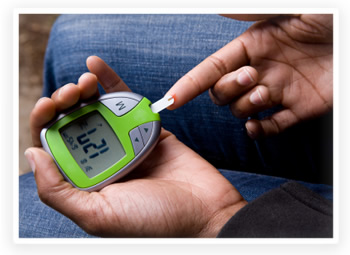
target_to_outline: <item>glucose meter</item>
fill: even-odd
[[[44,149],[51,155],[63,176],[68,181],[75,187],[87,191],[97,191],[123,177],[143,161],[156,145],[160,134],[161,127],[159,111],[172,104],[174,100],[170,96],[166,97],[152,105],[148,99],[138,94],[130,92],[116,92],[104,95],[94,101],[87,103],[83,103],[65,113],[61,114],[41,131],[40,138]]]

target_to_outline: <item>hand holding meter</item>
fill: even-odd
[[[59,169],[67,181],[77,188],[88,191],[95,191],[123,177],[143,161],[156,145],[160,134],[161,126],[159,112],[174,102],[172,97],[165,97],[152,105],[148,99],[132,92],[116,92],[101,96],[98,100],[87,103],[83,103],[78,107],[64,114],[60,114],[57,118],[41,131],[40,137],[43,147],[53,158]]]

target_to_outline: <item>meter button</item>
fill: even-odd
[[[144,146],[140,131],[138,127],[135,128],[129,132],[130,139],[131,139],[135,155],[135,156],[139,154],[139,153],[142,149]]]
[[[143,139],[144,144],[146,145],[149,140],[150,136],[151,137],[153,125],[153,122],[148,122],[150,123],[146,123],[139,126],[140,131]]]
[[[112,111],[119,117],[125,114],[134,108],[139,102],[139,101],[134,99],[123,97],[119,97],[121,98],[113,98],[102,100],[101,103],[102,103]]]

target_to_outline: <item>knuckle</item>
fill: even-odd
[[[220,95],[214,87],[212,87],[209,91],[209,93],[210,97],[214,104],[215,103],[217,105],[223,105]]]
[[[219,73],[222,76],[229,72],[229,69],[224,60],[217,56],[213,55],[212,55],[208,57],[208,59],[214,67]]]
[[[113,89],[122,87],[124,83],[122,79],[118,76],[117,76],[109,83],[105,83],[105,89]]]
[[[282,127],[281,129],[279,122],[272,116],[268,118],[270,125],[269,134],[267,135],[276,134],[277,134],[281,132],[282,131]]]
[[[201,86],[201,85],[197,79],[192,75],[189,73],[188,73],[182,78],[186,81],[187,80],[189,84],[192,84],[192,88],[194,88],[197,95],[198,94],[199,94],[203,92]]]
[[[231,85],[229,81],[226,81],[226,79],[227,75],[225,75],[212,87],[210,91],[213,98],[215,98],[214,103],[218,104],[219,105],[223,105],[227,104],[231,101],[233,100],[234,96],[232,93],[232,83]]]
[[[233,115],[238,118],[246,118],[248,116],[246,111],[242,106],[235,103],[233,103],[230,105],[230,109]]]

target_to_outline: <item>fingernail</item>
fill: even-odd
[[[35,107],[39,104],[42,102],[40,101],[46,100],[46,97],[40,97],[42,98],[38,98],[40,99],[36,102]]]
[[[33,156],[33,153],[28,149],[27,149],[24,154],[30,166],[32,171],[33,171],[34,174],[35,171],[35,164]]]
[[[58,97],[60,97],[65,87],[64,86],[60,88],[58,92]]]
[[[264,101],[261,95],[259,88],[257,88],[250,96],[250,102],[255,105],[260,105],[264,104]]]
[[[78,84],[88,77],[89,75],[93,75],[91,73],[87,72],[83,74],[79,77],[78,82]]]
[[[238,75],[237,80],[240,85],[247,86],[253,83],[254,81],[252,77],[248,71],[244,68]]]
[[[250,130],[248,126],[249,126],[248,121],[245,126],[247,131],[248,136],[252,139],[253,139],[253,140],[257,138],[257,134],[252,131],[253,130]]]
[[[84,79],[85,73],[81,75],[78,79],[78,80],[77,84],[82,83],[80,82]]]

